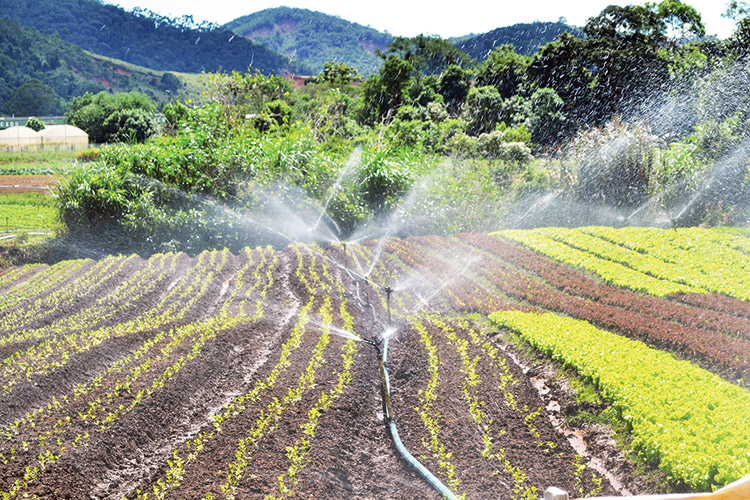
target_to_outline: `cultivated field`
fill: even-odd
[[[578,496],[614,494],[648,489],[600,431],[575,426],[567,418],[585,406],[550,366],[572,370],[599,387],[601,401],[588,405],[625,419],[633,436],[632,449],[679,489],[709,490],[750,473],[750,296],[750,239],[738,231],[582,228],[384,239],[361,243],[247,249],[237,256],[225,250],[189,255],[120,256],[0,270],[0,489],[4,498],[410,498],[440,498],[395,451],[384,420],[376,352],[360,339],[379,339],[388,329],[388,309],[396,331],[390,339],[388,359],[394,415],[404,445],[455,493],[470,498],[536,499],[551,484]],[[556,363],[532,356],[529,346]]]

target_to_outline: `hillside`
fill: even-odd
[[[510,26],[498,28],[486,33],[460,39],[453,44],[470,55],[473,59],[484,60],[494,48],[504,44],[513,44],[517,53],[529,56],[533,55],[543,46],[555,40],[566,31],[580,36],[580,29],[566,24],[561,20],[557,22],[545,22],[521,23]]]
[[[306,67],[249,40],[235,36],[228,30],[210,25],[196,25],[190,17],[175,20],[159,16],[148,11],[127,12],[121,8],[91,0],[18,0],[11,2],[0,2],[0,16],[17,21],[22,25],[50,33],[59,33],[61,38],[93,52],[157,70],[188,72],[215,71],[221,69],[228,71],[235,70],[243,72],[248,68],[258,69],[265,73],[308,72]]]
[[[378,71],[381,61],[376,55],[376,49],[385,50],[393,37],[389,34],[326,14],[299,8],[279,7],[264,10],[238,18],[226,24],[225,27],[233,32],[278,52],[307,63],[317,70],[322,69],[324,63],[329,61],[342,62],[355,67],[365,76]]]
[[[55,92],[53,98],[67,101],[86,92],[96,93],[105,90],[120,92],[136,91],[146,94],[157,102],[166,102],[170,95],[188,97],[198,93],[185,86],[184,82],[194,80],[186,75],[174,75],[141,67],[90,53],[71,43],[64,41],[56,34],[51,36],[6,19],[0,19],[0,113],[7,114],[16,113],[14,106],[7,106],[15,90],[30,79],[38,80]],[[60,108],[49,111],[59,112]]]

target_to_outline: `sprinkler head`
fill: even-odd
[[[381,348],[382,339],[379,338],[375,336],[374,336],[370,338],[363,338],[362,340],[363,342],[372,346],[376,349],[377,356],[379,359],[381,355]]]
[[[391,293],[395,290],[388,286],[384,286],[386,287],[382,287],[383,291],[385,291],[388,297],[390,297]]]

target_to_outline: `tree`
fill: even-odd
[[[726,40],[726,46],[733,57],[737,59],[745,59],[750,53],[750,18],[747,17],[738,21],[736,29],[732,35]]]
[[[585,57],[586,41],[575,37],[568,33],[564,33],[557,40],[546,45],[534,56],[527,70],[527,77],[532,88],[552,88],[564,102],[566,115],[582,121],[588,116],[593,99],[592,85],[594,80]]]
[[[614,115],[629,111],[630,107],[661,91],[670,80],[670,67],[676,51],[680,49],[680,40],[687,35],[702,36],[705,32],[700,15],[692,8],[677,0],[665,0],[660,3],[648,3],[643,6],[634,5],[624,6],[610,5],[597,16],[589,19],[583,30],[587,38],[580,43],[583,49],[581,60],[595,78],[594,95],[591,118],[598,123]]]
[[[173,74],[169,72],[165,72],[162,76],[160,80],[161,87],[165,90],[171,92],[176,92],[182,85],[182,84],[178,77]]]
[[[530,112],[529,124],[533,142],[539,145],[544,145],[558,142],[565,134],[568,130],[568,121],[564,111],[565,104],[555,90],[550,88],[542,88],[537,90],[529,97]]]
[[[82,129],[88,133],[91,141],[95,143],[142,141],[155,132],[156,128],[153,116],[156,107],[148,96],[134,92],[117,94],[111,94],[104,91],[95,95],[88,93],[73,100],[67,118],[69,123]]]
[[[394,57],[407,61],[417,73],[427,75],[439,75],[451,65],[462,67],[470,66],[472,61],[470,56],[446,40],[439,37],[432,37],[420,35],[413,38],[397,37],[390,43],[386,52],[380,56],[385,60]]]
[[[512,44],[505,44],[493,50],[478,71],[477,76],[477,85],[482,86],[491,85],[495,87],[503,98],[507,98],[518,93],[524,81],[525,75],[530,62],[530,58],[517,54]]]
[[[500,121],[500,114],[503,104],[503,100],[496,88],[493,86],[484,86],[482,87],[473,87],[468,94],[465,107],[465,112],[467,124],[467,134],[477,136],[483,133],[491,132]]]
[[[31,116],[33,115],[44,116],[56,114],[62,111],[61,101],[59,97],[53,89],[36,78],[31,78],[11,92],[10,99],[4,104],[10,112],[17,116]]]
[[[363,121],[374,122],[393,116],[398,108],[407,101],[407,92],[414,70],[413,66],[406,60],[390,55],[380,69],[379,75],[373,75],[366,80],[363,86]]]
[[[470,82],[471,72],[456,65],[450,65],[440,77],[439,84],[439,91],[443,98],[447,108],[450,113],[455,114],[459,111],[467,96],[471,86]]]
[[[25,126],[37,132],[42,130],[46,127],[43,121],[35,117],[32,117],[27,120]]]
[[[329,83],[333,85],[349,85],[362,78],[359,74],[356,68],[350,66],[343,62],[324,62],[324,68],[314,79],[314,83]]]
[[[153,114],[141,108],[134,108],[117,109],[107,116],[103,123],[102,127],[105,131],[107,140],[104,142],[120,142],[133,143],[137,142],[142,143],[149,137],[156,133],[156,124],[153,118]]]

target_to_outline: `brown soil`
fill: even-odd
[[[440,497],[396,451],[384,418],[376,351],[367,343],[356,343],[349,377],[344,365],[347,339],[332,334],[326,345],[322,317],[329,313],[334,326],[344,328],[350,314],[355,334],[367,339],[384,331],[387,316],[384,292],[360,280],[356,283],[335,263],[344,261],[341,248],[303,248],[299,254],[291,247],[282,252],[256,249],[251,255],[169,256],[159,264],[133,256],[100,277],[93,261],[61,281],[33,293],[9,310],[0,309],[0,351],[9,368],[0,372],[0,422],[5,437],[0,444],[0,491],[45,498],[132,498],[165,486],[164,498],[250,498],[281,497],[280,476],[296,498],[414,499]],[[568,427],[563,420],[577,402],[548,361],[519,351],[477,317],[459,319],[463,312],[532,307],[518,299],[509,300],[471,260],[459,275],[425,240],[391,241],[370,277],[376,284],[395,286],[391,307],[398,332],[389,345],[388,367],[395,421],[406,448],[440,479],[466,498],[537,498],[553,484],[575,494],[597,492],[596,478],[602,478],[601,494],[648,491],[605,430],[596,426]],[[44,278],[50,267],[26,272],[2,287],[3,294],[21,293]],[[348,250],[364,261],[378,246],[373,243]],[[295,450],[305,451],[297,474],[288,476]],[[314,408],[328,397],[333,399],[310,428]],[[226,488],[229,475],[238,475],[233,488]],[[432,448],[429,419],[436,423]],[[345,386],[339,396],[334,390],[342,379]],[[401,291],[397,282],[417,284]],[[586,467],[578,471],[576,455]],[[91,286],[74,288],[85,279]],[[432,386],[435,400],[426,400]],[[15,380],[10,391],[1,387]]]
[[[56,187],[58,182],[58,177],[53,175],[0,175],[0,193],[22,193],[27,192],[44,193]]]

